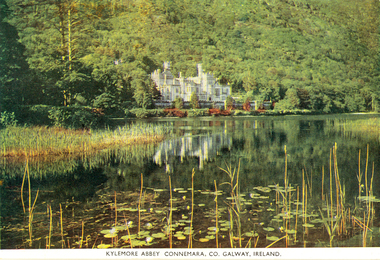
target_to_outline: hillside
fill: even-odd
[[[205,70],[212,72],[223,83],[231,84],[233,92],[260,100],[266,99],[277,101],[280,108],[303,108],[328,112],[364,111],[376,109],[378,97],[379,75],[379,2],[374,0],[173,0],[62,0],[58,1],[44,0],[0,0],[1,10],[0,29],[2,56],[10,52],[19,54],[0,59],[0,90],[3,94],[1,102],[1,110],[11,110],[10,104],[30,105],[43,104],[59,106],[76,104],[104,108],[127,108],[147,106],[155,93],[149,75],[155,68],[161,68],[163,61],[171,61],[174,75],[180,71],[187,76],[196,75],[196,63],[202,63]]]

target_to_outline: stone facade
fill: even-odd
[[[196,93],[200,101],[222,103],[226,100],[227,96],[231,94],[231,87],[228,85],[222,85],[218,83],[213,74],[204,72],[201,64],[197,64],[198,76],[185,78],[181,76],[181,72],[178,78],[173,76],[170,70],[170,62],[164,62],[163,68],[163,72],[159,69],[154,71],[151,75],[151,78],[155,83],[161,94],[161,99],[156,101],[159,103],[172,103],[177,97],[181,97],[186,102],[190,101],[190,99],[192,92]]]

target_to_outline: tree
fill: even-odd
[[[12,18],[12,13],[5,0],[0,0],[0,112],[4,110],[12,111],[25,100],[28,95],[26,86],[27,82],[28,66],[23,53],[25,49],[23,45],[19,43],[18,33],[15,27],[7,22]]]
[[[229,110],[233,109],[234,107],[234,101],[231,95],[227,96],[227,97],[225,101],[225,108]]]
[[[195,92],[192,92],[190,99],[190,104],[191,108],[195,109],[199,108],[199,99]]]
[[[184,108],[183,107],[183,99],[181,97],[177,97],[174,101],[175,108],[180,109]]]
[[[246,98],[245,102],[243,104],[243,110],[248,111],[250,111],[251,107],[250,101],[251,101],[249,97],[247,98]]]

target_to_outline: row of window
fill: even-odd
[[[214,92],[215,96],[219,97],[221,94],[221,89],[217,88]],[[168,94],[172,92],[167,88],[165,88],[161,90],[162,92],[162,94],[168,93]],[[182,93],[180,88],[175,88],[175,94],[185,94],[183,93]],[[222,92],[222,94],[227,95],[229,94],[228,91],[229,90],[224,89]],[[195,90],[190,89],[192,88],[188,88],[186,89],[187,93],[191,93]],[[200,92],[199,88],[196,88],[195,91],[196,94],[199,94]]]

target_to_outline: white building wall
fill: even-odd
[[[181,73],[179,78],[174,78],[170,71],[170,62],[164,62],[164,71],[158,70],[154,71],[151,75],[151,79],[156,83],[157,89],[161,92],[163,101],[168,101],[173,102],[176,97],[181,97],[185,101],[190,101],[191,93],[194,92],[197,94],[200,101],[225,101],[226,97],[231,94],[230,86],[224,85],[220,85],[217,81],[212,74],[204,72],[201,64],[197,64],[198,73],[198,77],[193,77],[185,78],[181,76]],[[215,95],[218,88],[219,90],[219,97]]]

